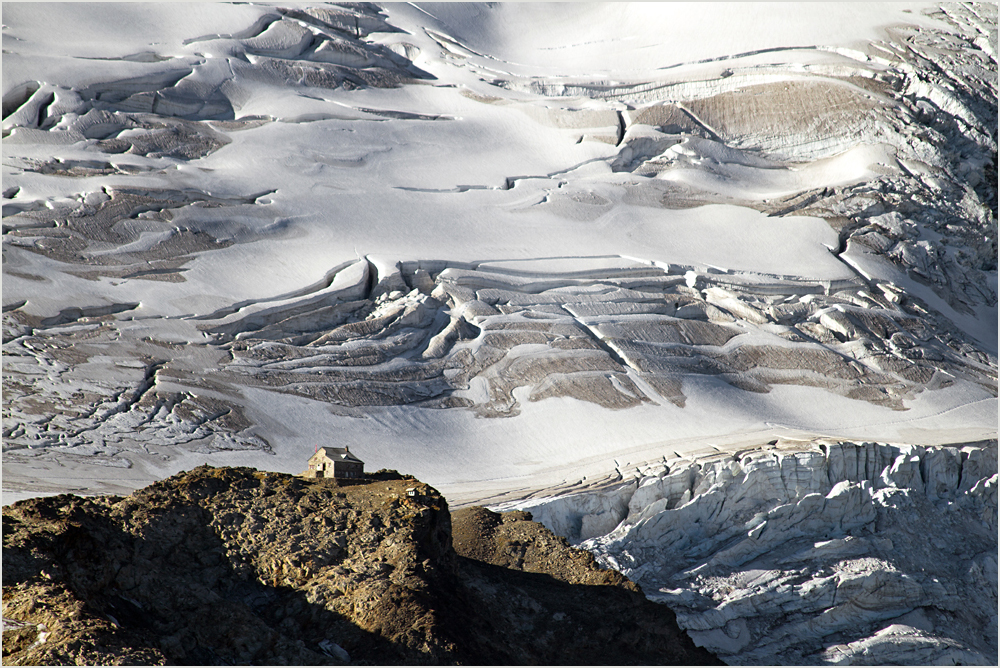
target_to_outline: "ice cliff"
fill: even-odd
[[[996,664],[997,657],[997,442],[938,447],[818,441],[808,444],[780,441],[763,449],[694,459],[676,459],[636,470],[632,480],[602,490],[518,504],[545,525],[592,551],[600,563],[616,568],[640,584],[651,599],[670,605],[691,637],[730,664]]]

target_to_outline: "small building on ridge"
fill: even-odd
[[[341,448],[333,447],[318,448],[314,455],[308,460],[307,470],[301,473],[302,477],[315,478],[359,479],[364,478],[364,462],[359,458],[349,451],[348,447]]]

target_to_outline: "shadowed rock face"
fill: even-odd
[[[669,608],[647,601],[638,587],[616,572],[599,569],[591,555],[574,549],[520,512],[507,518],[477,507],[458,513],[459,550],[452,548],[451,518],[445,501],[434,489],[393,472],[376,473],[370,483],[347,486],[246,469],[198,467],[125,497],[82,498],[70,495],[28,500],[4,509],[4,663],[9,664],[200,664],[457,663],[490,664],[564,663],[713,664],[718,661],[681,633]]]

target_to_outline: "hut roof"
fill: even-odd
[[[363,464],[364,462],[359,458],[349,451],[347,447],[343,448],[333,447],[323,447],[318,450],[314,456],[325,456],[332,460],[338,460]]]

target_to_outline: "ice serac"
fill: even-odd
[[[382,257],[344,263],[330,270],[320,282],[270,299],[239,303],[191,319],[210,338],[212,348],[227,351],[231,359],[217,371],[228,385],[248,385],[350,407],[417,404],[426,408],[469,408],[486,417],[518,416],[524,403],[567,396],[613,409],[664,403],[684,407],[688,384],[700,376],[719,380],[739,390],[767,395],[774,385],[816,386],[843,396],[902,411],[907,400],[962,378],[989,393],[993,370],[975,357],[957,354],[933,330],[932,324],[871,290],[832,290],[795,276],[780,277],[675,264],[666,266],[635,258],[601,256],[510,261],[395,261]],[[898,348],[904,345],[931,353],[918,355]],[[526,387],[525,398],[514,393]]]
[[[997,656],[997,442],[940,447],[822,441],[809,443],[780,441],[771,446],[698,459],[674,459],[633,472],[632,478],[604,490],[512,504],[594,553],[600,563],[618,569],[642,585],[650,598],[670,605],[694,640],[731,664],[806,663],[993,664]]]

